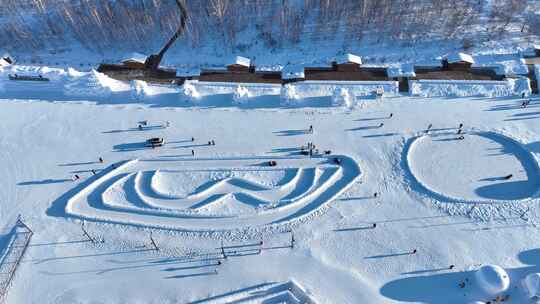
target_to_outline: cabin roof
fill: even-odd
[[[465,62],[473,64],[475,62],[472,56],[468,54],[462,53],[461,52],[459,53],[451,54],[445,57],[449,64],[450,63]]]
[[[251,60],[248,58],[240,56],[237,56],[231,60],[228,65],[238,65],[248,67],[250,67],[251,63]]]
[[[122,62],[132,62],[145,63],[147,58],[147,56],[143,54],[134,52],[128,55],[123,59],[122,58]]]
[[[336,63],[338,64],[355,63],[360,65],[362,64],[362,60],[360,56],[355,55],[348,53],[337,57],[336,59]]]

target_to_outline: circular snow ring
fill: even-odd
[[[464,139],[460,140],[457,132],[449,132],[426,134],[412,138],[407,144],[404,151],[405,167],[413,181],[418,185],[419,191],[425,192],[440,201],[445,201],[467,203],[491,203],[524,200],[533,197],[538,190],[540,183],[538,163],[532,154],[528,151],[518,142],[506,136],[493,132],[481,132],[471,131],[463,134]],[[506,179],[510,173],[512,178]]]

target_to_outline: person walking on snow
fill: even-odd
[[[101,163],[105,162],[104,161],[102,157],[99,157],[99,162]]]
[[[309,133],[311,133],[312,135],[313,131],[313,127],[311,124],[309,127]]]

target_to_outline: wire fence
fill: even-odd
[[[19,217],[14,226],[8,234],[5,241],[6,246],[2,249],[0,247],[0,304],[4,301],[7,294],[8,290],[11,285],[15,275],[15,273],[29,245],[33,232]]]

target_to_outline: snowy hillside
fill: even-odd
[[[513,52],[520,47],[525,47],[538,40],[540,25],[540,2],[531,0],[462,0],[449,2],[440,0],[358,1],[273,0],[268,1],[205,0],[201,1],[186,1],[190,18],[186,35],[177,41],[165,58],[165,64],[179,66],[223,64],[231,54],[241,54],[254,59],[256,64],[285,64],[290,61],[300,63],[324,62],[340,53],[351,52],[360,54],[369,62],[377,64],[412,61],[442,55],[460,48],[475,52]],[[50,66],[57,65],[95,66],[102,61],[116,62],[126,53],[137,51],[146,54],[156,53],[176,30],[179,22],[179,12],[173,0],[140,0],[118,1],[103,0],[85,1],[33,0],[8,0],[0,4],[0,41],[4,50],[15,54],[24,63],[38,63]]]

